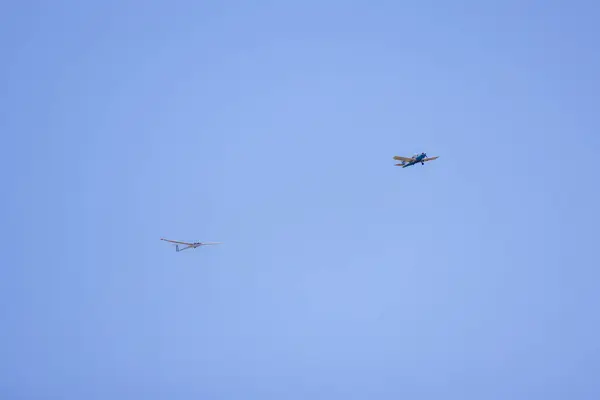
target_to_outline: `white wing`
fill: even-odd
[[[191,246],[194,244],[192,243],[178,241],[175,241],[162,238],[161,239],[161,240],[166,241],[171,243],[180,244]]]

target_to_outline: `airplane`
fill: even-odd
[[[406,157],[394,156],[393,158],[402,162],[399,164],[395,164],[396,166],[400,166],[404,168],[420,163],[424,165],[425,162],[434,160],[440,157],[438,156],[428,158],[425,152],[420,154],[416,154],[411,157]]]
[[[221,242],[192,242],[194,243],[175,241],[162,238],[161,239],[161,240],[173,243],[177,244],[176,245],[176,251],[178,252],[191,248],[195,248],[208,245],[212,245],[221,244]],[[179,247],[180,243],[181,245],[185,245],[188,246],[181,249]]]

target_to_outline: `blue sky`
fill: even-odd
[[[597,161],[600,52],[597,47],[599,6],[591,2],[343,1],[309,1],[282,2],[30,2],[3,6],[0,40],[3,49],[1,105],[3,206],[3,248],[0,274],[0,395],[7,399],[399,399],[591,399],[600,397],[600,329],[597,240],[599,190]],[[405,169],[394,168],[392,157],[420,152],[441,156],[436,162]],[[223,246],[178,253],[159,238],[223,242]]]

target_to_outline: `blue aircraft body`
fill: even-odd
[[[427,158],[427,154],[423,152],[424,153],[412,155],[414,157],[407,157],[395,156],[392,158],[402,162],[399,164],[395,164],[396,166],[400,166],[404,168],[420,163],[424,165],[425,162],[431,161],[439,158],[438,156]]]

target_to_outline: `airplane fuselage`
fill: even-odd
[[[402,167],[404,168],[410,166],[411,166],[420,162],[426,157],[426,154],[423,153],[415,157],[413,161],[411,161]]]

